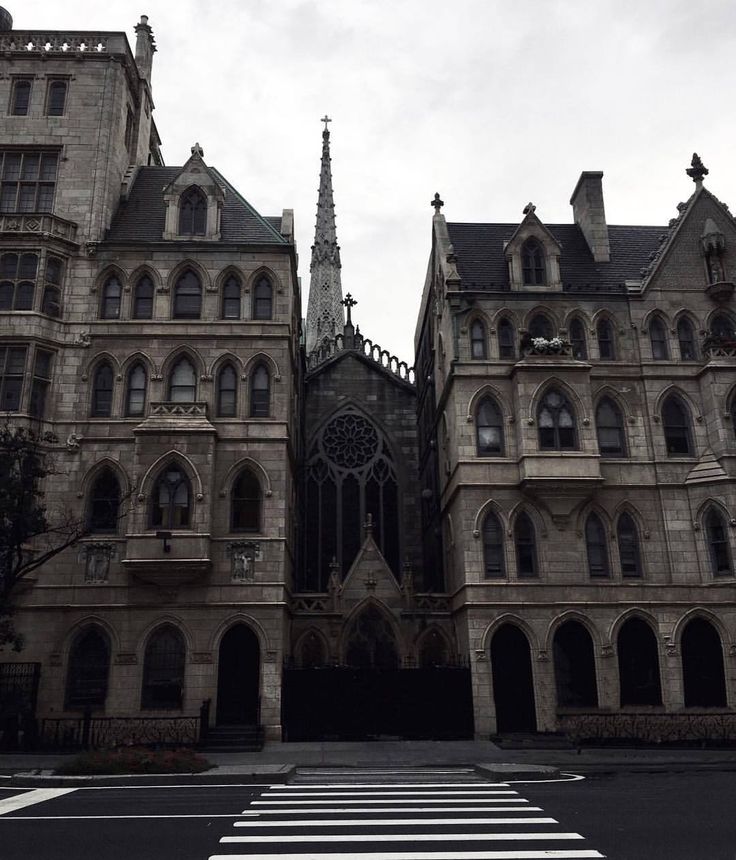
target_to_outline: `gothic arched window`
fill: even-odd
[[[710,330],[712,335],[724,340],[736,340],[736,325],[731,317],[723,313],[719,313],[714,316],[711,322],[711,326]]]
[[[546,283],[545,260],[545,256],[543,248],[539,241],[534,238],[529,238],[523,245],[521,250],[523,282],[526,285],[542,285]]]
[[[270,280],[265,275],[260,277],[255,286],[253,300],[253,318],[257,320],[271,320],[273,311],[272,305],[273,303],[273,292]]]
[[[261,526],[262,492],[260,483],[252,471],[244,468],[233,485],[231,496],[231,530],[235,532],[260,532]]]
[[[108,278],[103,285],[101,306],[100,311],[100,317],[104,319],[118,319],[120,316],[121,305],[122,287],[118,278],[113,275]]]
[[[107,636],[96,627],[89,627],[76,636],[71,649],[68,664],[65,703],[66,710],[102,709],[105,705],[107,691],[110,656],[110,648]]]
[[[394,458],[386,440],[374,424],[360,413],[348,408],[331,419],[310,445],[306,471],[305,577],[310,589],[325,590],[330,573],[330,566],[334,559],[341,574],[346,574],[363,542],[365,525],[370,514],[372,522],[372,536],[392,571],[398,576],[400,568],[400,506],[399,487]]]
[[[183,704],[183,696],[186,646],[182,634],[173,625],[167,624],[157,629],[150,637],[146,646],[144,661],[141,709],[181,710]]]
[[[504,442],[503,433],[503,421],[500,409],[494,400],[490,397],[484,397],[479,404],[475,415],[477,452],[478,456],[487,456],[502,455]]]
[[[68,83],[64,80],[52,80],[48,87],[46,109],[46,115],[51,116],[63,116],[64,114]]]
[[[146,372],[144,367],[141,363],[137,363],[130,369],[127,379],[126,406],[126,415],[131,416],[140,416],[144,414],[145,408],[147,380]]]
[[[614,332],[613,327],[609,319],[604,317],[598,321],[596,328],[599,356],[603,360],[615,360],[616,356]]]
[[[632,516],[625,512],[619,516],[617,528],[617,538],[622,575],[626,577],[642,577],[642,570],[638,529]]]
[[[161,527],[165,529],[188,528],[190,524],[191,514],[191,490],[188,478],[177,465],[172,464],[163,470],[153,488],[151,500],[151,527]]]
[[[505,572],[504,533],[502,525],[496,513],[490,512],[485,517],[482,530],[484,573],[485,578],[504,578]]]
[[[668,339],[665,325],[659,317],[653,317],[650,322],[649,327],[649,332],[653,360],[667,360],[669,356]]]
[[[471,359],[487,359],[486,333],[485,326],[482,321],[477,319],[472,322],[470,329]]]
[[[114,472],[109,468],[103,468],[97,476],[92,486],[89,499],[87,520],[90,531],[97,533],[117,533],[121,495],[120,484]]]
[[[512,359],[516,357],[516,348],[514,327],[510,320],[503,318],[498,324],[497,330],[499,349],[499,358],[504,359]]]
[[[235,275],[230,275],[224,282],[222,290],[222,306],[221,313],[223,319],[239,319],[241,314],[241,285],[239,280]]]
[[[677,334],[681,360],[693,360],[697,358],[697,351],[693,325],[687,317],[682,317],[678,320],[677,327]]]
[[[721,513],[712,507],[708,512],[705,519],[706,533],[711,564],[711,571],[714,576],[733,576],[733,569],[728,534],[725,519]]]
[[[207,199],[203,191],[196,186],[192,186],[181,195],[179,207],[179,235],[183,236],[188,235],[194,236],[206,234]]]
[[[514,538],[516,553],[517,576],[521,578],[532,578],[538,576],[538,569],[535,528],[530,516],[526,512],[522,512],[517,518],[514,527]]]
[[[574,450],[577,445],[576,441],[575,420],[573,409],[568,400],[562,392],[556,389],[549,389],[541,399],[537,411],[537,418],[540,450]]]
[[[202,291],[200,280],[193,270],[189,269],[177,279],[174,291],[174,318],[183,319],[199,319],[201,315]]]
[[[231,364],[227,363],[220,370],[217,376],[217,415],[220,417],[234,417],[236,414],[237,402],[237,376],[236,372]]]
[[[107,417],[111,416],[113,395],[113,371],[111,366],[108,362],[104,362],[96,368],[93,378],[92,396],[91,413],[92,417]]]
[[[543,338],[549,341],[553,336],[553,326],[549,318],[543,314],[535,314],[529,322],[528,332],[530,337],[535,338]]]
[[[609,576],[608,548],[604,526],[598,514],[592,513],[587,518],[585,528],[585,535],[589,575],[596,578]]]
[[[662,422],[667,452],[668,456],[692,456],[694,452],[689,409],[685,405],[680,398],[675,395],[669,395],[662,405]]]
[[[138,279],[134,290],[133,305],[133,319],[151,319],[153,315],[154,285],[151,279],[148,275],[144,275]]]
[[[254,370],[251,375],[250,394],[250,416],[257,418],[268,417],[270,413],[270,376],[265,364],[259,364]]]
[[[187,357],[183,357],[176,362],[170,373],[168,391],[168,400],[174,402],[194,402],[196,399],[196,375],[194,367]]]
[[[14,79],[12,87],[11,105],[9,113],[16,116],[27,116],[29,109],[31,90],[31,79]]]
[[[626,443],[623,418],[620,410],[615,402],[610,397],[603,397],[599,402],[596,409],[596,424],[600,456],[610,457],[625,456],[626,452]]]
[[[572,348],[572,353],[573,357],[579,360],[587,359],[587,343],[585,331],[585,326],[579,318],[575,317],[571,322],[570,327],[570,340]]]

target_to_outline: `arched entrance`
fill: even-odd
[[[618,636],[618,657],[621,706],[632,705],[660,705],[662,702],[658,653],[656,637],[648,624],[640,618],[633,618],[623,623]]]
[[[493,692],[496,709],[497,733],[518,732],[536,732],[536,715],[530,647],[526,636],[516,625],[505,624],[496,631],[491,642],[491,661],[493,677]]]
[[[592,639],[586,628],[579,622],[571,620],[562,624],[555,632],[553,643],[554,661],[558,708],[578,708],[597,707],[598,703],[595,664]]]
[[[681,642],[684,694],[684,703],[686,707],[710,707],[727,706],[722,645],[718,632],[710,622],[701,618],[695,618],[688,623],[683,632]]]
[[[217,708],[217,725],[235,724],[256,725],[259,720],[259,694],[260,650],[257,637],[246,624],[236,624],[228,630],[222,638],[219,649]]]

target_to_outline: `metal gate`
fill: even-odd
[[[36,662],[24,662],[22,663],[0,663],[0,749],[7,750],[15,749],[22,745],[26,749],[35,748],[37,741],[37,729],[35,717],[37,694],[40,676],[41,664]]]

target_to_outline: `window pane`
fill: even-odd
[[[13,99],[11,109],[11,114],[15,115],[24,116],[28,114],[30,100],[31,86],[31,81],[16,81],[13,90]]]
[[[140,278],[136,285],[134,299],[134,307],[133,316],[137,319],[148,319],[152,318],[153,306],[153,283],[149,277],[145,276]]]
[[[64,113],[67,85],[65,81],[52,81],[49,86],[47,113],[50,116],[62,116]]]

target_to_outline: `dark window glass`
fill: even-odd
[[[145,369],[142,364],[136,364],[130,370],[128,374],[128,380],[126,400],[126,415],[131,416],[140,416],[144,415],[147,383],[147,377]]]
[[[580,319],[574,318],[570,325],[570,337],[573,357],[579,360],[587,359],[587,344],[584,325]]]
[[[52,208],[57,171],[58,153],[5,151],[0,153],[0,213],[17,213],[50,212]]]
[[[239,476],[233,487],[231,501],[231,525],[232,531],[247,532],[259,532],[261,527],[261,514],[262,496],[260,483],[251,471],[246,469]]]
[[[232,365],[226,364],[220,371],[218,375],[217,396],[217,414],[221,417],[233,417],[236,415],[237,397],[237,375]]]
[[[499,357],[502,359],[510,359],[516,357],[516,349],[514,328],[511,322],[507,319],[502,319],[499,323],[497,328],[499,347]]]
[[[521,255],[522,257],[522,263],[523,281],[525,285],[542,285],[546,283],[545,268],[545,257],[543,249],[540,243],[535,239],[531,238],[526,241],[522,247]]]
[[[609,398],[602,398],[596,409],[596,425],[600,455],[608,457],[626,455],[625,435],[622,415],[614,401]]]
[[[49,83],[47,98],[47,116],[64,116],[67,89],[67,82],[60,80],[54,80]]]
[[[544,396],[540,402],[537,413],[540,450],[574,450],[576,446],[576,438],[574,412],[567,398],[558,389],[550,389]]]
[[[528,331],[531,338],[544,338],[548,340],[553,337],[553,327],[548,317],[542,314],[537,314],[530,320]]]
[[[235,276],[229,276],[223,285],[222,306],[222,319],[240,319],[240,314],[241,288],[240,282]]]
[[[174,626],[167,625],[152,633],[145,650],[141,704],[142,709],[180,710],[183,706],[183,697],[185,662],[185,643],[181,634]]]
[[[126,149],[127,150],[132,161],[134,146],[134,134],[135,118],[132,109],[128,105],[126,115],[126,124],[124,136],[124,141]]]
[[[264,276],[257,281],[254,292],[254,299],[253,318],[259,320],[268,320],[272,318],[272,287],[268,278]]]
[[[188,235],[195,236],[206,234],[207,198],[202,190],[196,187],[191,187],[184,192],[180,199],[179,224],[179,235]]]
[[[486,340],[486,334],[485,327],[480,320],[476,320],[472,323],[470,332],[471,336],[471,357],[474,359],[487,359]]]
[[[669,357],[666,328],[660,319],[655,317],[650,321],[649,330],[652,353],[653,360],[667,360]]]
[[[0,255],[0,310],[33,310],[34,295],[38,269],[38,256],[33,253],[8,252]]]
[[[154,287],[151,278],[144,274],[137,282],[134,290],[133,313],[133,318],[138,319],[151,319],[153,315]]]
[[[120,282],[117,277],[113,275],[106,280],[103,288],[101,310],[101,318],[106,319],[118,319],[120,315],[122,291],[122,287]]]
[[[736,326],[731,318],[727,315],[722,313],[714,316],[711,323],[711,333],[720,338],[728,340],[736,340]]]
[[[28,115],[30,102],[31,88],[31,80],[17,79],[13,83],[11,100],[10,113],[17,116],[24,116]]]
[[[633,618],[622,624],[617,641],[621,706],[650,705],[662,705],[657,639],[654,633],[646,622],[638,618]]]
[[[711,563],[712,572],[714,576],[732,576],[733,572],[728,534],[724,518],[715,510],[710,510],[706,518],[706,527]]]
[[[181,358],[174,366],[171,372],[169,383],[168,396],[169,401],[180,402],[194,402],[196,399],[196,374],[193,366],[187,358]]]
[[[514,528],[514,536],[517,560],[517,575],[521,578],[538,577],[535,529],[533,523],[528,514],[522,512],[516,520]]]
[[[477,452],[479,456],[486,456],[499,455],[503,453],[503,423],[501,413],[496,403],[490,398],[484,398],[479,404],[476,414],[476,430]]]
[[[88,516],[89,529],[96,533],[117,533],[121,493],[119,482],[111,469],[103,469],[97,477],[94,482],[90,496]]]
[[[599,321],[596,328],[600,360],[615,360],[615,344],[612,324],[609,320],[604,318]]]
[[[605,530],[600,518],[595,514],[590,514],[586,521],[585,534],[589,573],[590,577],[609,577],[608,551]]]
[[[483,543],[484,574],[486,578],[501,578],[505,576],[503,529],[499,519],[495,514],[489,513],[484,520],[482,533]]]
[[[25,369],[27,347],[8,346],[10,347],[0,347],[0,412],[16,412],[20,410],[23,378]]]
[[[69,658],[65,702],[65,708],[69,710],[104,709],[107,692],[110,652],[109,644],[106,636],[96,628],[90,628],[77,636],[71,649]]]
[[[108,417],[111,415],[113,394],[113,372],[111,366],[107,363],[102,363],[96,370],[94,375],[93,388],[92,407],[91,411],[92,417]]]
[[[190,523],[190,502],[191,492],[189,482],[184,473],[177,466],[173,465],[163,471],[155,484],[152,495],[151,522],[153,527],[161,527],[165,529],[187,528]]]
[[[689,410],[685,406],[676,396],[670,396],[665,401],[662,408],[662,421],[667,451],[668,456],[690,456],[694,454],[694,449],[690,424]]]
[[[618,547],[622,573],[623,577],[642,577],[642,570],[640,554],[638,530],[634,519],[627,513],[623,513],[619,518],[617,532]]]
[[[46,350],[36,349],[29,407],[30,414],[37,418],[44,418],[46,409],[47,396],[51,381],[51,370],[52,354]]]
[[[201,312],[202,290],[199,278],[192,270],[187,270],[178,280],[175,287],[174,308],[174,318],[199,319]]]
[[[47,258],[46,281],[42,298],[42,313],[54,317],[59,317],[61,314],[61,291],[57,285],[60,280],[51,280],[54,278],[60,279],[61,275],[61,261],[55,258]]]
[[[251,417],[268,417],[270,409],[270,377],[268,372],[264,365],[259,365],[254,371],[251,377],[251,392],[250,413]]]
[[[677,333],[681,360],[693,360],[697,358],[697,351],[695,341],[693,325],[686,317],[681,317],[677,325]]]

